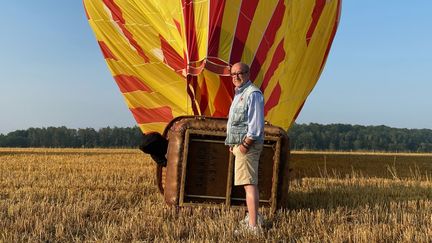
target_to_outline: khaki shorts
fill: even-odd
[[[258,185],[258,167],[260,155],[263,148],[263,144],[253,144],[245,155],[239,149],[239,145],[235,145],[233,148],[233,154],[235,155],[234,176],[234,185],[238,186],[239,185],[244,185],[251,184]]]

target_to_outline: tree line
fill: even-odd
[[[368,126],[341,124],[336,124],[324,125],[313,123],[308,124],[294,124],[289,131],[290,143],[291,149],[298,150],[320,150],[343,151],[376,151],[399,152],[432,152],[432,130],[428,129],[419,129],[393,128],[382,125],[380,126]]]
[[[104,147],[138,147],[142,139],[142,133],[138,127],[132,127],[122,128],[116,127],[112,128],[108,127],[97,130],[93,128],[77,129],[71,129],[64,126],[60,127],[36,128],[30,128],[26,130],[17,130],[6,135],[0,134],[0,147],[43,147],[74,148],[83,147],[87,148]]]
[[[308,124],[295,124],[289,129],[290,145],[291,149],[296,150],[320,150],[343,151],[377,151],[400,152],[432,152],[432,130],[428,129],[409,129],[393,128],[385,126],[368,126],[341,124],[335,124],[325,125],[314,123]],[[19,130],[11,132],[5,135],[0,134],[0,147],[60,147],[58,148],[70,147],[75,148],[79,147],[92,148],[99,147],[114,148],[112,147],[135,148],[141,144],[142,138],[142,133],[138,127],[115,128],[105,127],[97,130],[93,128],[73,129],[63,127],[34,128],[30,128],[26,130]]]

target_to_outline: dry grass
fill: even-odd
[[[360,152],[312,152],[294,151],[291,155],[291,166],[299,176],[306,177],[324,177],[329,175],[342,178],[349,177],[354,173],[367,177],[393,178],[398,179],[420,177],[427,179],[432,176],[432,154],[421,153],[382,153]]]
[[[264,210],[268,223],[263,234],[258,236],[235,236],[233,232],[239,220],[244,216],[244,212],[239,210],[198,208],[177,210],[166,206],[154,183],[154,166],[148,157],[136,150],[72,149],[0,149],[0,242],[41,241],[57,242],[90,241],[111,242],[116,241],[173,242],[180,241],[209,242],[258,241],[297,242],[428,242],[432,241],[432,182],[423,176],[399,179],[371,178],[354,172],[348,177],[327,175],[322,178],[305,178],[293,182],[291,188],[290,208],[271,216]]]

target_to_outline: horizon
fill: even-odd
[[[62,125],[64,126],[49,126],[35,127],[31,127],[23,129],[19,129],[5,133],[0,132],[0,136],[1,135],[7,136],[7,134],[19,131],[25,131],[31,129],[38,129],[59,128],[64,127],[67,129],[73,129],[77,130],[82,129],[93,129],[97,131],[98,131],[105,128],[135,128],[135,127],[139,128],[136,124],[135,125],[129,126],[109,126],[94,128],[96,127],[69,127]],[[428,128],[412,128],[396,127],[388,126],[383,124],[379,125],[362,125],[358,124],[338,123],[330,123],[326,124],[314,122],[304,123],[300,123],[296,122],[292,125],[306,125],[308,126],[313,124],[317,124],[321,126],[338,125],[360,126],[363,127],[380,127],[382,126],[393,129],[398,129],[419,130],[431,130],[432,132],[432,129]],[[289,128],[288,131],[289,133]]]
[[[432,17],[429,12],[432,7],[432,2],[423,0],[413,2],[395,1],[391,4],[367,0],[359,2],[344,0],[342,4],[342,13],[339,26],[323,72],[317,84],[308,98],[296,122],[300,124],[316,123],[321,124],[345,124],[365,126],[384,126],[403,129],[432,129],[432,115],[427,112],[432,106],[432,101],[428,91],[432,89],[431,75],[428,71],[432,64]],[[54,5],[48,1],[27,2],[7,2],[3,4],[4,13],[0,18],[5,35],[0,40],[3,57],[0,62],[2,75],[0,86],[3,92],[0,98],[0,135],[19,130],[25,130],[31,127],[65,127],[77,129],[87,127],[97,129],[105,127],[134,127],[136,123],[109,71],[93,33],[87,21],[82,1],[73,1],[58,5]]]

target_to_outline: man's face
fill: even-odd
[[[247,72],[245,68],[242,68],[242,65],[238,64],[234,64],[231,69],[231,73],[232,81],[235,87],[240,87],[241,85],[249,80],[249,72]]]

